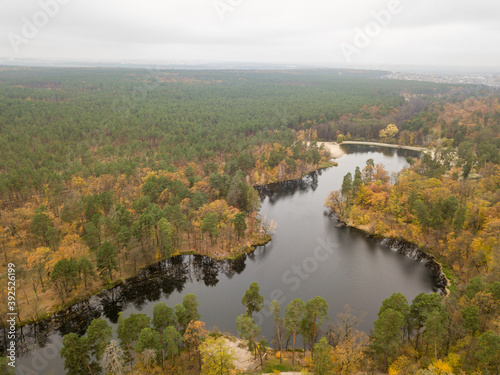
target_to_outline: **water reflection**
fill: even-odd
[[[148,303],[158,301],[162,298],[166,298],[174,292],[181,293],[187,282],[202,281],[206,286],[213,287],[218,284],[220,273],[231,279],[235,274],[239,274],[245,270],[246,256],[231,260],[218,261],[205,256],[195,255],[188,256],[176,256],[146,268],[142,270],[140,274],[124,283],[71,307],[63,313],[56,314],[53,319],[30,325],[18,330],[17,335],[17,341],[19,345],[19,354],[25,353],[35,344],[43,348],[48,342],[49,334],[52,330],[57,331],[61,336],[73,332],[83,335],[93,319],[103,316],[116,325],[118,318],[118,313],[131,305],[137,310],[141,310]],[[7,339],[4,331],[2,334],[1,351],[5,350]],[[252,258],[256,255],[252,254]]]
[[[311,191],[315,192],[318,187],[318,177],[322,175],[323,171],[319,170],[308,174],[301,179],[288,181],[280,183],[275,183],[264,186],[256,187],[262,199],[267,198],[269,203],[273,205],[283,198],[297,194],[303,194]]]
[[[398,148],[382,147],[378,146],[368,145],[347,144],[345,145],[341,145],[341,147],[346,153],[351,154],[364,154],[372,152],[376,152],[388,157],[392,157],[396,156],[405,158],[409,156],[413,158],[420,158],[422,152]]]

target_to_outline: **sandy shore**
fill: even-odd
[[[339,158],[345,154],[345,153],[341,148],[339,144],[335,142],[317,142],[319,146],[324,145],[325,149],[326,149],[331,152],[330,153],[332,158]]]
[[[365,145],[394,148],[403,149],[416,151],[423,152],[431,152],[432,155],[434,150],[430,150],[424,147],[408,146],[403,146],[395,144],[380,143],[374,142],[352,141],[345,141],[341,144]],[[339,158],[345,154],[341,147],[341,145],[335,142],[317,142],[318,146],[324,145],[325,148],[330,151],[332,158]]]

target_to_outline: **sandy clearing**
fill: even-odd
[[[327,149],[330,153],[332,158],[339,158],[345,154],[345,153],[341,148],[339,144],[335,142],[317,142],[319,146],[324,145],[325,149]]]
[[[229,339],[226,336],[225,339],[227,346],[233,349],[236,355],[237,359],[235,362],[235,365],[238,370],[253,371],[260,367],[260,362],[258,357],[254,360],[254,354],[248,350],[247,342],[243,340],[235,338]],[[301,372],[282,372],[279,374],[286,375],[305,375]]]
[[[339,144],[335,142],[317,142],[318,147],[319,146],[323,145],[327,151],[328,150],[330,153],[332,158],[339,158],[345,154],[345,153],[341,148]],[[306,145],[309,146],[310,142],[306,142]]]
[[[229,347],[233,349],[236,355],[237,359],[235,363],[236,368],[240,370],[255,370],[260,364],[259,358],[254,359],[254,354],[249,351],[248,348],[247,342],[239,339],[232,341],[226,338],[226,343]]]

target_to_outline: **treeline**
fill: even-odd
[[[419,245],[427,252],[435,256],[452,282],[450,295],[445,300],[447,315],[442,322],[446,328],[440,335],[436,342],[434,353],[427,353],[427,358],[448,356],[448,362],[452,368],[453,357],[465,373],[473,373],[485,360],[478,353],[486,341],[494,345],[491,360],[496,364],[482,371],[493,374],[498,372],[498,354],[500,347],[500,338],[498,329],[500,256],[500,168],[499,164],[500,126],[496,114],[500,108],[497,97],[491,96],[444,104],[429,132],[436,137],[433,143],[436,147],[433,152],[424,154],[420,160],[409,158],[410,168],[400,173],[396,181],[390,178],[382,165],[374,165],[373,160],[369,160],[363,169],[358,168],[344,177],[342,189],[331,193],[326,202],[327,207],[336,212],[341,220],[377,236],[401,238]],[[414,363],[407,354],[401,353],[406,357],[395,362],[394,366]],[[456,141],[451,132],[455,124],[463,129]]]
[[[353,140],[362,141],[378,141],[410,146],[420,146],[431,147],[452,146],[456,147],[465,141],[473,140],[480,146],[478,150],[485,154],[491,153],[494,147],[498,148],[495,137],[491,138],[492,132],[498,132],[500,125],[500,109],[497,96],[491,96],[486,99],[488,92],[481,88],[453,90],[443,97],[403,94],[400,105],[392,108],[385,105],[371,106],[367,105],[362,107],[358,113],[341,116],[337,119],[324,123],[320,123],[315,127],[319,138],[331,141]],[[392,134],[388,134],[384,131],[388,124],[394,124],[398,130]]]
[[[3,205],[10,202],[25,202],[34,191],[41,194],[46,184],[54,191],[64,191],[65,185],[73,176],[86,177],[106,174],[131,176],[138,168],[164,169],[171,164],[178,166],[188,161],[199,163],[212,162],[226,162],[243,151],[266,144],[279,143],[291,134],[283,130],[306,130],[314,124],[358,114],[363,106],[381,106],[391,112],[405,103],[400,94],[408,86],[417,93],[432,92],[432,87],[444,92],[445,87],[424,83],[405,83],[389,80],[367,80],[370,76],[360,72],[312,71],[274,72],[191,71],[87,69],[5,68],[0,73],[0,145],[4,153],[0,165],[0,192]]]

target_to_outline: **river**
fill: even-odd
[[[161,300],[172,307],[187,293],[196,293],[200,302],[199,311],[208,328],[216,327],[223,332],[236,334],[235,318],[245,311],[240,300],[251,282],[257,281],[267,303],[277,298],[283,309],[294,298],[307,300],[321,295],[329,304],[330,322],[334,321],[337,313],[342,312],[346,303],[357,313],[365,312],[366,316],[360,327],[368,333],[372,328],[382,301],[396,291],[403,293],[410,303],[418,293],[437,291],[436,278],[426,266],[396,252],[355,230],[337,228],[335,219],[328,215],[323,205],[329,192],[340,188],[344,174],[353,173],[356,166],[364,167],[367,159],[373,158],[376,163],[383,163],[389,172],[397,172],[408,166],[406,156],[418,157],[418,153],[412,151],[364,146],[346,146],[347,154],[338,159],[339,165],[307,176],[299,183],[284,183],[271,187],[262,204],[261,214],[269,220],[274,220],[277,226],[271,242],[256,249],[253,253],[234,261],[219,262],[200,256],[179,256],[149,268],[133,282],[129,282],[79,305],[52,321],[26,327],[19,331],[18,346],[24,354],[17,361],[17,374],[65,374],[58,350],[61,346],[61,335],[71,332],[83,333],[92,319],[102,316],[115,326],[119,310],[128,314],[141,312],[152,316],[153,305]],[[255,317],[266,339],[271,343],[273,332],[271,315],[261,312]]]

